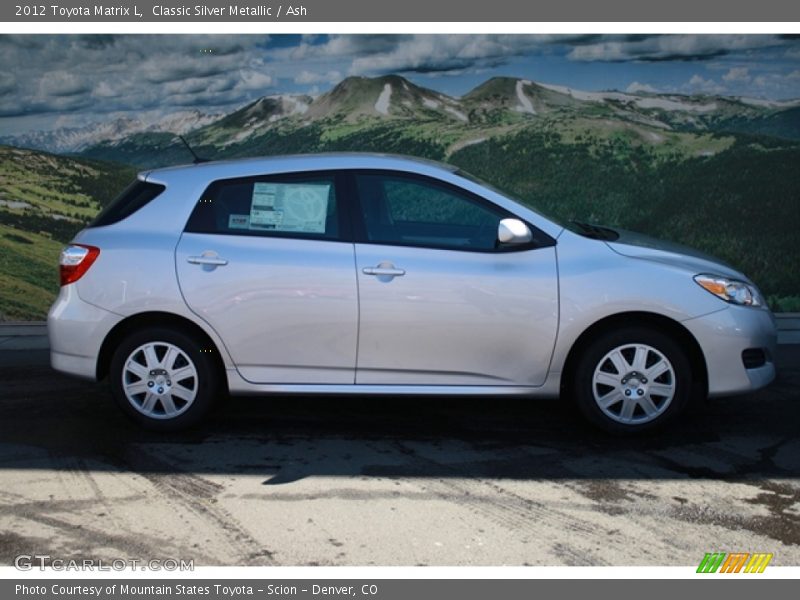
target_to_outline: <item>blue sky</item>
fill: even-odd
[[[220,36],[190,35],[0,36],[0,135],[75,126],[122,117],[155,119],[165,114],[194,108],[205,112],[226,112],[264,95],[287,93],[321,94],[349,75],[370,76],[398,73],[421,85],[458,97],[492,76],[505,75],[593,91],[613,89],[634,92],[735,95],[772,99],[800,98],[800,36],[751,35],[444,35],[403,35],[262,35]]]

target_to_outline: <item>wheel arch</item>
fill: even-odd
[[[219,373],[223,385],[227,386],[227,382],[225,364],[219,347],[208,333],[201,327],[185,317],[173,313],[163,312],[148,312],[132,315],[122,320],[113,327],[106,336],[99,350],[96,371],[96,376],[98,380],[104,379],[108,374],[112,358],[115,350],[126,336],[135,331],[148,327],[165,327],[178,330],[193,337],[210,350]]]
[[[608,316],[592,324],[581,333],[572,345],[567,356],[562,370],[560,386],[562,391],[569,385],[574,378],[574,372],[581,354],[596,337],[604,333],[621,327],[640,326],[650,327],[669,336],[687,350],[687,354],[692,372],[692,377],[695,387],[694,392],[699,395],[707,395],[708,383],[708,375],[706,361],[701,347],[690,331],[677,321],[668,317],[656,313],[631,311]]]

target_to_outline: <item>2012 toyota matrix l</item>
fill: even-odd
[[[578,223],[560,224],[451,166],[403,157],[362,154],[331,154],[265,158],[206,163],[144,172],[63,250],[60,259],[61,289],[48,317],[52,367],[93,381],[108,378],[115,400],[128,415],[150,429],[173,430],[198,422],[221,394],[454,395],[555,397],[570,399],[593,424],[617,433],[645,431],[673,420],[693,401],[704,396],[723,396],[759,389],[774,379],[775,324],[759,290],[745,275],[699,252],[610,228]]]

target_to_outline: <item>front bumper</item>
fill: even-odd
[[[59,295],[49,311],[47,322],[51,363],[52,369],[74,376],[95,381],[97,377],[97,360],[102,344],[108,333],[123,317],[88,303],[79,298],[75,285],[68,285],[61,288]]]
[[[777,336],[775,321],[771,311],[737,306],[731,306],[709,314],[685,321],[681,323],[695,336],[705,356],[708,375],[708,392],[711,397],[745,393],[762,388],[772,382],[776,376],[775,359]],[[766,357],[764,364],[754,368],[746,368],[743,361],[742,352],[749,349],[762,349]]]

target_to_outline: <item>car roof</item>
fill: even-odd
[[[349,169],[376,169],[405,170],[422,173],[433,171],[443,171],[453,173],[459,170],[455,166],[417,157],[376,153],[338,152],[272,156],[204,162],[149,170],[138,174],[141,179],[160,181],[167,181],[175,176],[200,175],[204,178],[239,177],[262,174],[322,170]]]

